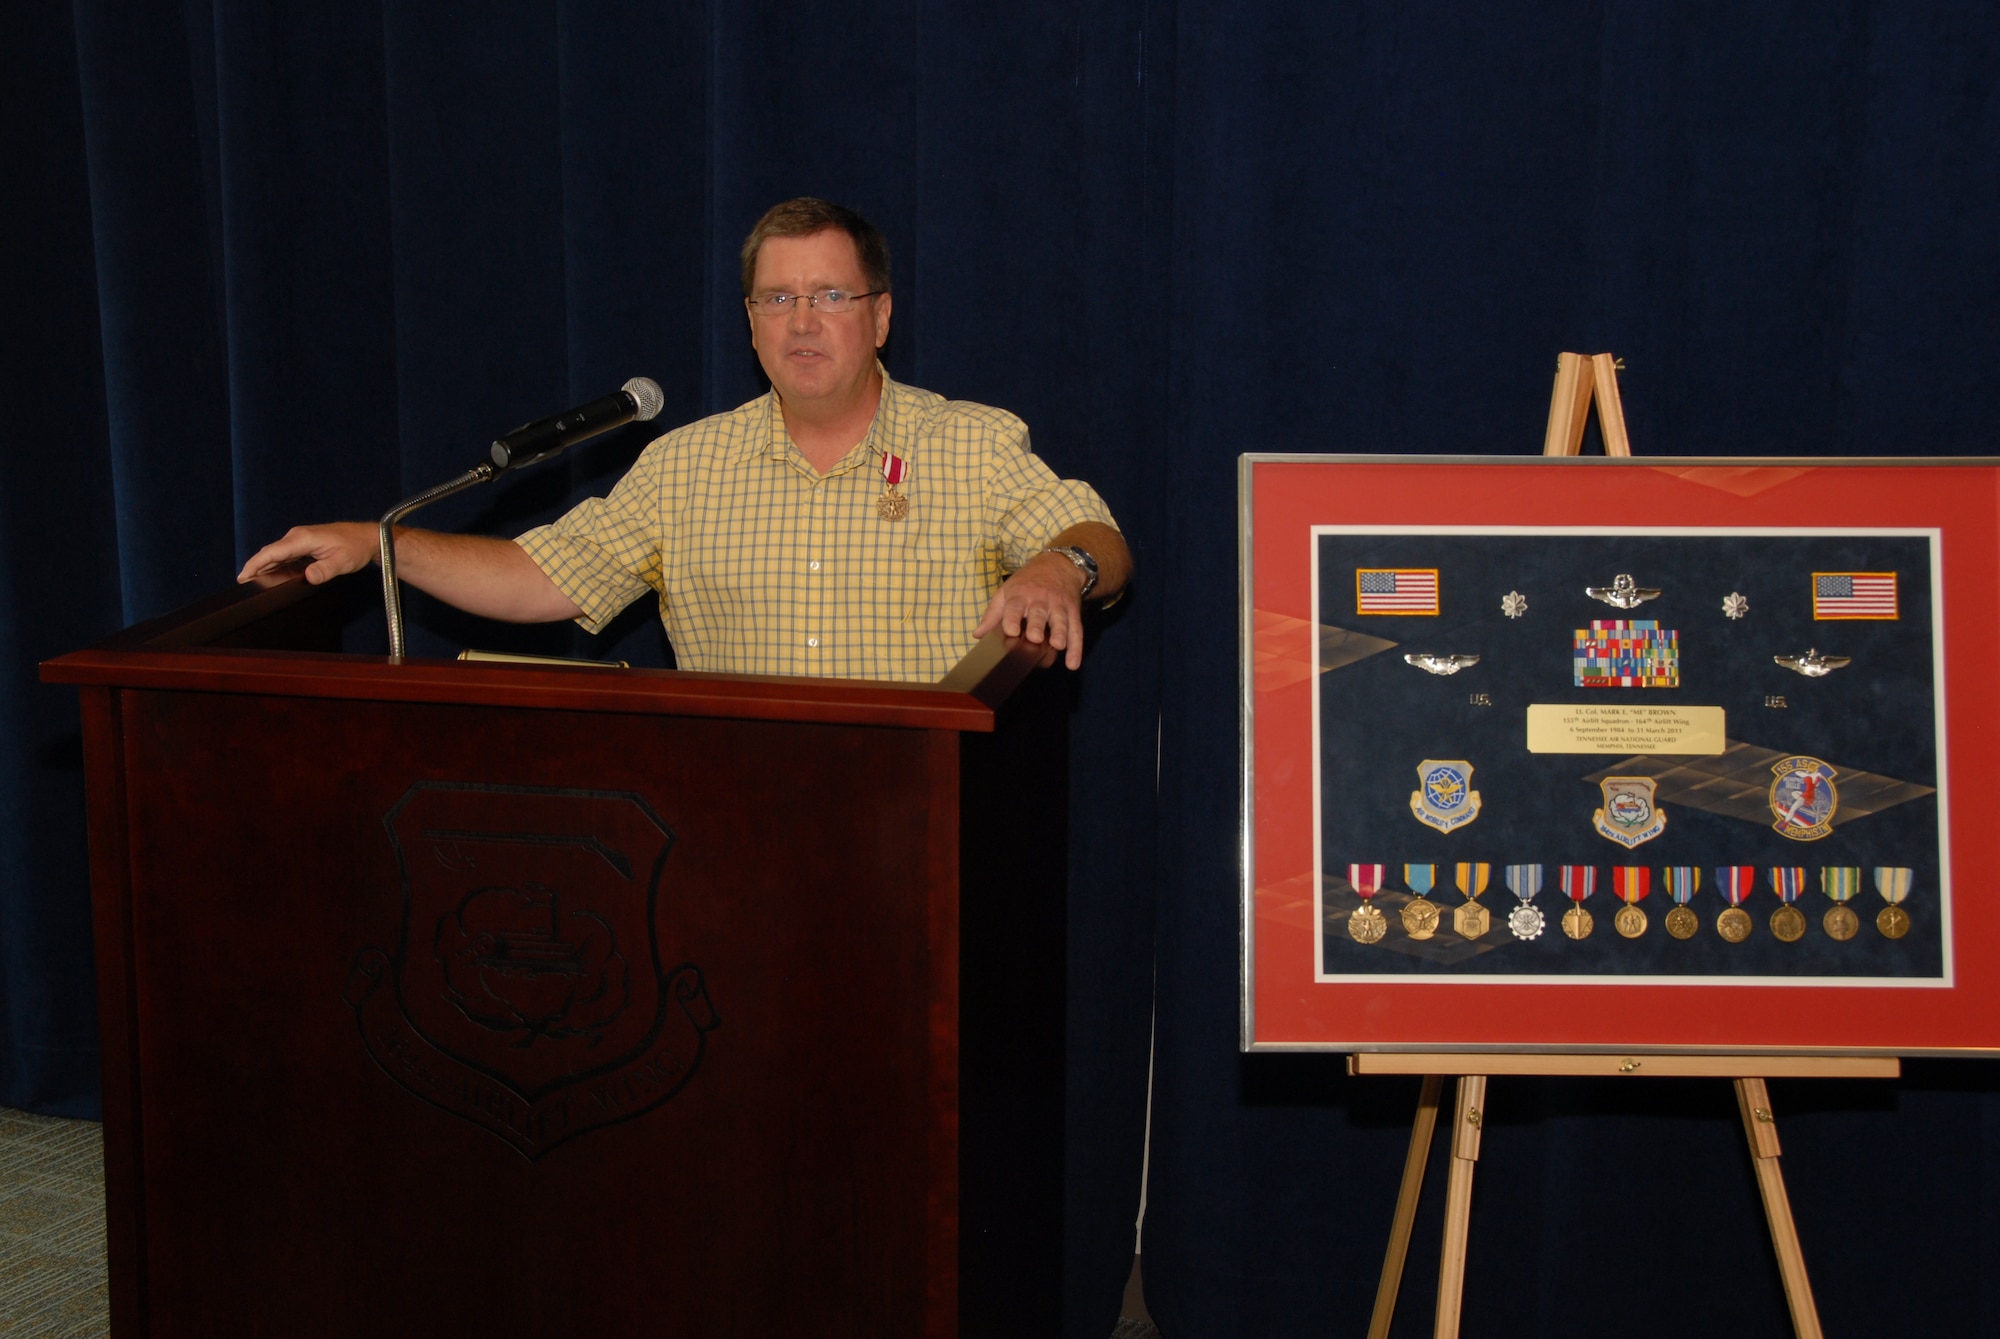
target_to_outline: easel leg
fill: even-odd
[[[1439,1339],[1455,1339],[1459,1331],[1473,1173],[1478,1158],[1486,1079],[1484,1075],[1466,1075],[1459,1078],[1447,1192],[1445,1230],[1441,1262],[1435,1336]]]
[[[1403,1177],[1367,1339],[1387,1339],[1407,1255],[1437,1117],[1443,1078],[1439,1075],[1425,1075],[1422,1084]]]
[[[1735,1085],[1739,1109],[1749,1143],[1795,1331],[1799,1339],[1821,1339],[1822,1333],[1778,1160],[1781,1152],[1765,1083],[1763,1078],[1736,1078]]]

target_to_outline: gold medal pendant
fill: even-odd
[[[1699,918],[1691,909],[1684,905],[1676,905],[1665,917],[1665,927],[1669,935],[1678,940],[1686,940],[1692,938],[1699,930]]]
[[[1387,932],[1386,920],[1380,910],[1369,904],[1365,903],[1349,915],[1347,926],[1351,938],[1362,944],[1373,944],[1383,939]]]
[[[1594,920],[1590,913],[1580,906],[1573,906],[1562,916],[1562,927],[1565,934],[1574,940],[1583,940],[1591,934],[1594,927]]]
[[[1717,924],[1718,933],[1729,943],[1742,943],[1750,936],[1754,928],[1754,924],[1748,913],[1738,906],[1732,906],[1718,917]]]
[[[878,500],[877,505],[878,518],[886,522],[901,522],[907,517],[909,508],[908,499],[893,485],[889,485]]]
[[[1878,929],[1882,935],[1893,940],[1903,938],[1907,933],[1911,924],[1909,915],[1898,905],[1891,904],[1883,909],[1876,918]]]
[[[1802,938],[1807,929],[1805,917],[1793,905],[1785,904],[1772,914],[1770,923],[1773,935],[1783,942],[1790,943],[1795,942]]]
[[[1409,938],[1416,940],[1427,940],[1435,935],[1440,919],[1440,911],[1436,904],[1420,895],[1413,897],[1401,910],[1402,921]]]
[[[1649,923],[1647,916],[1639,907],[1633,904],[1626,904],[1614,916],[1614,927],[1621,936],[1630,939],[1637,938],[1645,932]]]
[[[1837,904],[1826,912],[1823,918],[1823,927],[1828,936],[1834,940],[1843,942],[1853,939],[1858,932],[1859,922],[1857,914],[1844,904]]]
[[[1469,940],[1479,938],[1487,933],[1491,927],[1490,915],[1483,906],[1475,901],[1469,901],[1454,909],[1453,928],[1462,937]]]

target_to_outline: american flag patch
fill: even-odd
[[[1816,620],[1896,620],[1899,616],[1896,576],[1895,572],[1814,572],[1813,577],[1813,615]]]
[[[1356,569],[1358,614],[1437,615],[1439,611],[1439,582],[1437,569]]]

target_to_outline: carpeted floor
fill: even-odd
[[[101,1129],[95,1122],[57,1119],[0,1109],[0,1336],[102,1336],[108,1332]],[[1126,1318],[1121,1319],[1111,1339],[1158,1339],[1158,1332],[1144,1316],[1143,1302],[1138,1299],[1135,1269],[1134,1286],[1128,1293]]]
[[[101,1130],[95,1122],[57,1119],[0,1109],[0,1336],[103,1336],[108,1330]]]

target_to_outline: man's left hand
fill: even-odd
[[[1066,653],[1065,665],[1073,671],[1081,666],[1084,638],[1080,595],[1086,576],[1073,562],[1059,554],[1044,552],[1034,556],[1003,583],[995,593],[973,633],[978,638],[998,628],[1010,637],[1021,636],[1045,648],[1040,663],[1043,668],[1053,664],[1059,653]]]

